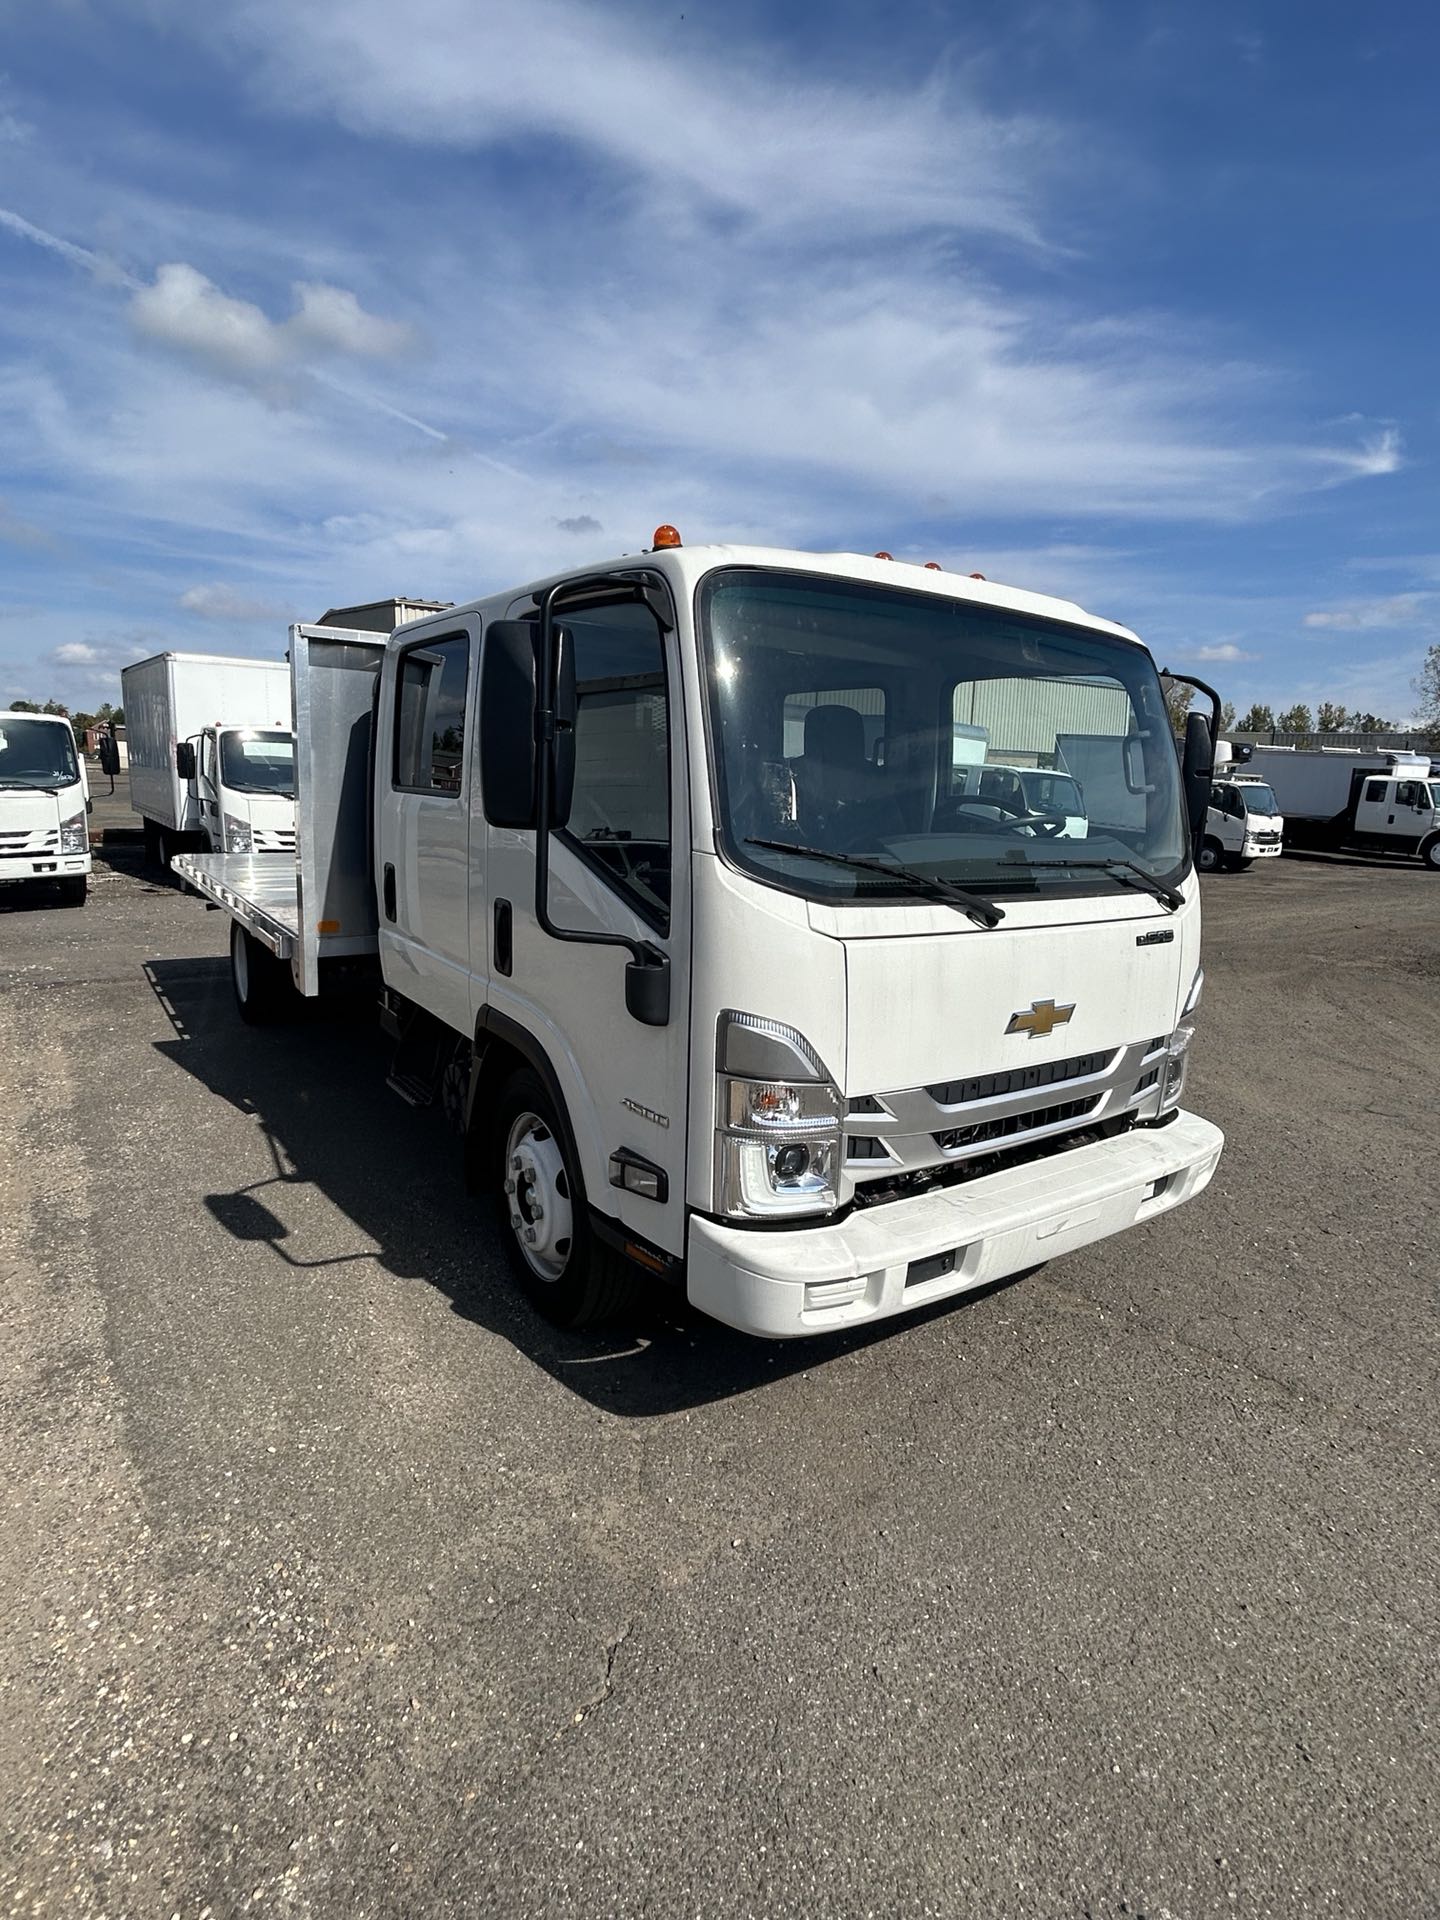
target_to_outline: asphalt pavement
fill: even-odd
[[[0,1685],[1,1894],[15,1915],[596,1916],[1413,1916],[1437,1911],[1436,1094],[1440,1081],[1440,881],[1420,867],[1313,857],[1205,880],[1207,984],[1188,1101],[1229,1135],[1215,1184],[1194,1204],[986,1295],[852,1338],[767,1347],[700,1320],[661,1295],[608,1336],[563,1336],[535,1319],[510,1289],[490,1211],[462,1194],[453,1142],[385,1089],[383,1045],[357,1010],[250,1032],[232,1011],[222,918],[144,871],[137,845],[109,843],[84,911],[0,897],[0,1388],[6,1473]]]

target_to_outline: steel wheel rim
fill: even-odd
[[[511,1228],[520,1252],[531,1272],[543,1283],[555,1284],[566,1272],[573,1243],[572,1185],[560,1145],[548,1123],[529,1110],[520,1112],[510,1126],[506,1145],[504,1186]]]

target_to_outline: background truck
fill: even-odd
[[[90,807],[86,767],[77,752],[71,723],[66,717],[0,710],[0,884],[38,880],[55,880],[62,904],[82,906],[86,899],[92,863],[87,817]]]
[[[1228,772],[1223,764],[1217,769],[1203,835],[1196,854],[1196,863],[1202,871],[1248,869],[1255,859],[1279,858],[1283,850],[1284,820],[1279,802],[1268,782],[1254,773]]]
[[[231,974],[240,1016],[255,1023],[368,972],[394,1049],[390,1085],[410,1103],[437,1102],[456,1121],[471,1189],[494,1192],[516,1279],[541,1313],[578,1326],[615,1310],[644,1275],[683,1284],[696,1307],[749,1333],[782,1338],[870,1322],[1012,1275],[1183,1204],[1212,1178],[1223,1136],[1180,1104],[1201,992],[1199,890],[1190,852],[1208,800],[1218,710],[1189,716],[1181,763],[1152,657],[1134,634],[1063,601],[875,557],[682,544],[664,527],[649,552],[439,611],[390,635],[300,626],[291,630],[299,836],[294,866],[243,855],[178,855],[176,873],[231,915]],[[1059,765],[1060,734],[1086,743],[1086,839],[1064,839],[974,798],[954,762],[954,723],[983,726],[1003,714],[1005,752]]]
[[[1285,845],[1336,850],[1342,848],[1420,857],[1432,870],[1440,871],[1440,783],[1432,778],[1428,754],[1330,748],[1309,750],[1255,744],[1245,771],[1264,780],[1272,788],[1284,817]]]
[[[163,865],[182,848],[249,853],[293,853],[295,846],[294,769],[289,667],[283,662],[166,652],[128,666],[122,670],[132,807],[144,820],[147,854]]]

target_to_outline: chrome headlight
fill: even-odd
[[[843,1104],[838,1088],[808,1043],[795,1030],[759,1017],[727,1010],[721,1014],[717,1033],[718,1115],[716,1158],[717,1208],[723,1214],[745,1218],[770,1218],[827,1212],[836,1207]]]
[[[235,853],[252,851],[253,841],[251,825],[248,821],[226,813],[223,817],[225,844],[225,851]]]
[[[62,821],[60,827],[60,849],[62,853],[71,854],[86,853],[89,849],[89,841],[84,812]]]

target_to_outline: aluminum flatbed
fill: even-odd
[[[177,876],[226,913],[275,956],[289,963],[296,989],[308,998],[319,993],[321,960],[366,956],[378,952],[377,916],[369,831],[370,732],[374,690],[386,637],[372,633],[298,625],[290,629],[290,664],[295,742],[297,836],[295,854],[179,854],[170,863]]]
[[[294,857],[287,853],[266,854],[181,854],[171,860],[172,871],[215,905],[225,910],[278,958],[291,959],[299,942],[299,878]]]

